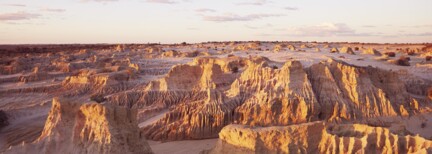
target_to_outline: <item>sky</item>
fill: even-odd
[[[432,42],[432,0],[0,0],[0,44],[18,44],[107,43],[178,43],[182,42],[195,43],[211,41],[247,41],[251,40],[272,41],[311,41],[385,43],[415,43]]]

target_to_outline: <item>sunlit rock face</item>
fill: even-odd
[[[267,126],[276,125],[286,125],[296,123],[302,123],[313,119],[307,119],[317,115],[320,107],[312,90],[312,86],[307,77],[307,75],[299,61],[291,61],[284,64],[282,68],[278,69],[267,67],[263,63],[261,64],[250,65],[232,85],[230,91],[230,95],[244,97],[244,101],[242,105],[235,110],[235,114],[239,123],[243,124]]]
[[[419,103],[408,94],[404,85],[394,72],[387,71],[369,67],[360,68],[332,60],[311,66],[308,71],[310,72],[309,80],[313,83],[314,91],[321,105],[328,110],[323,110],[320,114],[320,118],[327,119],[341,118],[346,119],[367,118],[381,116],[406,115],[414,113],[417,109],[414,104]]]
[[[52,102],[52,107],[47,119],[42,133],[38,139],[32,143],[11,147],[6,153],[58,153],[146,153],[153,153],[145,139],[140,135],[136,120],[136,111],[125,108],[95,103],[88,103],[84,104],[66,99],[61,99],[55,98]]]
[[[173,67],[165,77],[157,81],[151,82],[145,89],[146,93],[154,93],[156,98],[167,98],[169,99],[160,99],[162,104],[176,104],[171,106],[172,108],[165,116],[155,123],[142,129],[147,138],[155,140],[172,140],[193,139],[212,138],[217,137],[217,133],[226,125],[233,121],[233,117],[232,112],[235,107],[239,105],[238,99],[227,99],[222,90],[229,88],[230,83],[239,75],[230,71],[234,67],[239,68],[243,67],[244,60],[234,57],[221,60],[213,58],[203,58],[195,59],[193,63],[189,65],[178,65]],[[166,103],[172,100],[171,98],[177,98],[176,103]]]
[[[340,61],[331,59],[318,63],[306,68],[298,61],[291,61],[281,64],[281,68],[270,67],[274,62],[260,58],[245,60],[237,73],[228,72],[221,70],[227,65],[220,65],[213,60],[209,60],[176,66],[163,78],[149,84],[146,90],[161,93],[171,92],[168,98],[185,98],[176,91],[188,91],[189,101],[176,101],[178,105],[173,106],[167,114],[157,122],[143,128],[143,132],[147,138],[155,140],[168,140],[199,139],[217,137],[217,133],[226,125],[233,123],[254,126],[284,126],[322,120],[332,122],[358,121],[385,116],[407,116],[419,113],[421,108],[430,108],[430,100],[412,97],[407,91],[404,83],[398,77],[397,73],[372,67],[359,67]]]
[[[373,48],[370,48],[365,50],[361,53],[366,54],[370,54],[378,56],[381,56],[382,55],[381,52],[380,52]]]
[[[428,140],[423,137],[399,134],[390,131],[389,129],[381,127],[372,127],[367,125],[357,124],[341,124],[337,125],[327,124],[323,122],[315,122],[289,126],[261,127],[253,127],[241,125],[230,125],[223,128],[219,135],[220,140],[212,150],[202,152],[205,153],[260,153],[428,153],[432,152],[432,141]]]
[[[343,47],[342,49],[341,47],[340,53],[345,53],[355,55],[355,53],[352,49],[351,47]]]

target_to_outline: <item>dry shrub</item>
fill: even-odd
[[[394,52],[386,52],[385,55],[387,55],[389,57],[395,57],[396,55],[396,53]]]
[[[397,65],[404,66],[410,66],[410,62],[409,64],[410,58],[409,57],[401,56],[396,62]]]
[[[421,124],[421,128],[425,128],[426,126],[426,122],[422,122]]]
[[[354,50],[357,51],[359,50],[359,47],[355,47]]]
[[[240,70],[239,69],[238,67],[235,67],[231,68],[231,70],[232,73],[236,73]]]
[[[90,98],[91,101],[94,101],[98,103],[102,103],[102,102],[106,101],[106,98],[101,95],[92,95]]]
[[[0,110],[0,129],[3,127],[8,125],[9,124],[7,115],[6,114],[3,110]]]
[[[407,54],[408,55],[412,56],[415,55],[415,51],[411,50],[412,51],[408,51]]]

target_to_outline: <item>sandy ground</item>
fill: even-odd
[[[165,143],[154,141],[148,141],[149,144],[155,154],[197,154],[202,151],[204,150],[208,150],[214,147],[218,139],[207,139],[205,140],[187,140],[183,141],[165,142]]]
[[[197,154],[202,151],[204,150],[208,150],[215,146],[215,145],[218,140],[219,139],[208,139],[204,140],[187,140],[183,141],[163,142],[147,140],[150,146],[155,154]],[[157,121],[163,117],[168,111],[164,111],[147,120],[143,122],[139,123],[139,127],[141,128],[151,124]]]
[[[141,128],[151,124],[158,121],[160,119],[167,113],[168,113],[168,110],[167,110],[165,111],[164,111],[145,121],[138,124],[138,128],[139,127]]]
[[[0,151],[1,151],[8,148],[8,144],[6,143],[15,144],[20,144],[21,142],[22,141],[27,142],[31,142],[37,138],[42,130],[44,126],[47,115],[44,112],[40,111],[39,112],[23,118],[16,120],[11,121],[9,125],[2,129],[1,128],[0,135]]]
[[[401,118],[397,117],[398,118],[392,117],[388,117],[387,121],[391,122],[392,124],[390,128],[394,129],[398,127],[404,127],[406,130],[415,135],[419,135],[427,139],[432,139],[432,128],[431,130],[432,122],[432,113],[424,113],[426,114],[421,114],[409,117],[405,117]]]

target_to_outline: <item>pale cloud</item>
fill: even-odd
[[[256,1],[248,2],[236,3],[236,5],[259,5],[257,6],[268,4],[266,3],[271,3],[269,1],[265,0],[254,0]]]
[[[50,12],[54,12],[59,13],[67,11],[65,9],[53,8],[44,8],[39,10],[42,10],[40,11]]]
[[[421,33],[415,33],[403,34],[403,36],[432,36],[432,32],[425,32]]]
[[[403,26],[401,27],[408,28],[432,28],[432,24],[426,24],[422,25],[417,25],[407,26]]]
[[[187,30],[199,30],[199,28],[194,27],[191,27],[187,28]]]
[[[209,15],[204,15],[203,18],[206,21],[224,22],[237,21],[248,21],[257,20],[265,18],[274,17],[279,17],[284,15],[278,14],[256,14],[240,15],[229,13],[227,14],[211,16]]]
[[[343,23],[322,23],[317,25],[311,26],[307,26],[292,28],[287,31],[289,31],[289,35],[307,37],[317,37],[336,36],[347,36],[366,35],[364,34],[360,34],[356,33],[354,29],[351,28],[347,25]]]
[[[26,7],[26,5],[22,4],[1,4],[4,6],[18,7]]]
[[[114,2],[119,0],[81,0],[81,2]]]
[[[388,38],[405,37],[430,37],[432,36],[432,32],[428,32],[416,33],[408,33],[405,31],[399,31],[399,33],[387,34],[378,35],[384,38]]]
[[[204,8],[200,8],[202,9],[197,9],[194,11],[202,13],[209,12],[216,12],[216,10],[212,9]]]
[[[268,24],[263,25],[261,26],[257,26],[245,25],[246,28],[253,29],[261,29],[266,28],[273,27],[273,25],[268,23]]]
[[[285,7],[284,9],[292,11],[295,11],[299,9],[296,7]]]
[[[81,0],[81,2],[115,2],[119,0],[117,0]]]
[[[29,20],[40,17],[42,15],[38,14],[30,13],[22,11],[18,12],[12,13],[6,13],[0,14],[0,21],[10,21],[25,20]]]
[[[266,37],[268,37],[279,36],[275,34],[263,33],[258,33],[260,34],[255,34],[255,36]]]
[[[147,0],[144,2],[152,3],[156,3],[167,4],[171,4],[178,3],[176,1],[168,0]]]

